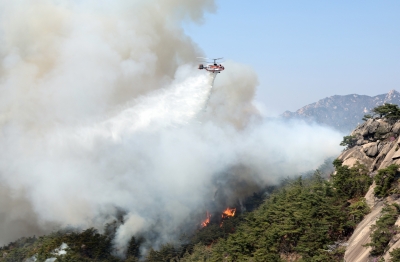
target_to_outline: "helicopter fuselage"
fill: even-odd
[[[203,69],[204,69],[210,72],[214,73],[218,73],[222,72],[225,68],[220,64],[210,64],[205,66],[202,64],[200,64],[198,69],[202,70]]]

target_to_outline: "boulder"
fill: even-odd
[[[393,133],[398,134],[400,133],[400,122],[396,122],[393,126],[392,131]]]
[[[379,143],[378,148],[379,154],[375,159],[370,170],[371,171],[377,170],[381,164],[382,162],[386,157],[386,156],[391,149],[394,144],[394,141],[392,144],[391,142],[387,143],[381,142],[383,143]],[[381,149],[379,148],[382,147]]]
[[[363,138],[359,139],[358,139],[356,143],[356,145],[361,146],[368,143],[370,142],[368,140],[364,140]]]
[[[366,126],[360,131],[361,135],[365,137],[366,136],[371,135],[375,133],[376,133],[377,129],[379,128],[380,124],[378,121],[373,120],[371,121],[367,121]]]
[[[379,126],[377,130],[380,134],[386,134],[390,132],[392,128],[390,124],[385,121],[381,120],[379,122]]]
[[[347,166],[351,167],[357,162],[358,162],[367,166],[367,168],[370,168],[372,163],[373,163],[373,159],[367,156],[364,151],[363,149],[365,146],[364,144],[364,147],[358,146],[356,146],[343,152],[338,158],[338,159],[343,161],[343,165],[347,165]]]
[[[384,146],[385,144],[380,142],[380,140],[376,141],[378,142],[378,151],[380,152]]]
[[[351,132],[352,137],[353,136],[356,136],[357,134],[361,134],[365,128],[366,128],[367,124],[371,123],[374,120],[370,119],[368,120],[367,121],[362,123],[363,124],[358,125],[356,129]]]
[[[364,146],[364,151],[366,155],[370,157],[373,157],[377,156],[379,152],[378,149],[379,142],[374,142],[366,144],[365,148]]]
[[[390,146],[391,144],[390,149],[387,153],[384,159],[378,169],[380,169],[385,168],[391,164],[393,164],[398,160],[397,156],[400,152],[399,148],[400,148],[399,142],[400,144],[400,138],[395,141],[389,142]]]

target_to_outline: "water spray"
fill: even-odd
[[[200,63],[198,69],[203,70],[203,69],[209,72],[210,74],[210,84],[211,88],[203,109],[205,112],[209,101],[214,84],[215,79],[217,74],[222,72],[225,69],[223,65],[221,64],[217,64],[217,60],[220,60],[224,58],[215,58],[217,59],[213,59],[212,58],[213,62],[206,62],[210,64],[205,65]],[[199,57],[197,58],[205,61],[211,59]]]

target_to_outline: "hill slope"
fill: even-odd
[[[20,239],[0,249],[0,261],[48,262],[53,261],[122,261],[175,262],[196,261],[208,262],[227,261],[339,261],[400,261],[400,218],[400,185],[398,181],[400,164],[400,121],[392,122],[385,119],[370,119],[357,127],[351,134],[349,147],[333,162],[337,172],[326,181],[317,170],[314,175],[287,180],[271,194],[269,190],[262,196],[254,194],[253,204],[259,207],[251,212],[244,212],[225,219],[212,222],[190,235],[182,236],[181,242],[173,242],[160,246],[157,250],[144,246],[145,240],[139,236],[132,238],[127,249],[125,258],[119,258],[112,255],[116,252],[111,242],[115,233],[111,224],[102,234],[91,228],[82,232],[59,232],[46,236]],[[148,251],[140,254],[144,247]]]
[[[358,126],[351,134],[356,142],[355,146],[350,148],[342,153],[338,159],[342,160],[344,165],[353,166],[358,162],[368,167],[369,175],[374,178],[374,182],[369,189],[365,196],[366,202],[371,209],[371,213],[365,217],[363,221],[359,224],[349,241],[345,256],[346,261],[369,261],[372,257],[379,258],[383,258],[387,261],[399,261],[397,260],[390,260],[390,252],[397,248],[400,248],[400,231],[393,225],[400,225],[400,219],[399,214],[394,215],[392,219],[392,225],[385,225],[385,231],[391,227],[389,234],[382,238],[379,244],[379,248],[375,246],[368,247],[362,246],[375,241],[373,226],[382,223],[381,218],[385,216],[384,209],[389,205],[395,204],[400,204],[400,186],[397,181],[399,177],[398,172],[400,161],[400,121],[392,123],[384,119],[369,119],[368,121]],[[381,251],[376,252],[377,249]]]

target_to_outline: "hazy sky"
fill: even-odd
[[[217,0],[217,9],[215,13],[207,15],[203,25],[185,24],[185,30],[204,51],[208,57],[220,57],[252,65],[258,74],[260,83],[256,99],[264,104],[268,114],[279,114],[286,110],[293,111],[303,106],[328,96],[337,95],[356,94],[375,95],[385,93],[392,89],[400,90],[400,1],[368,1],[364,0],[342,1],[257,1]]]

